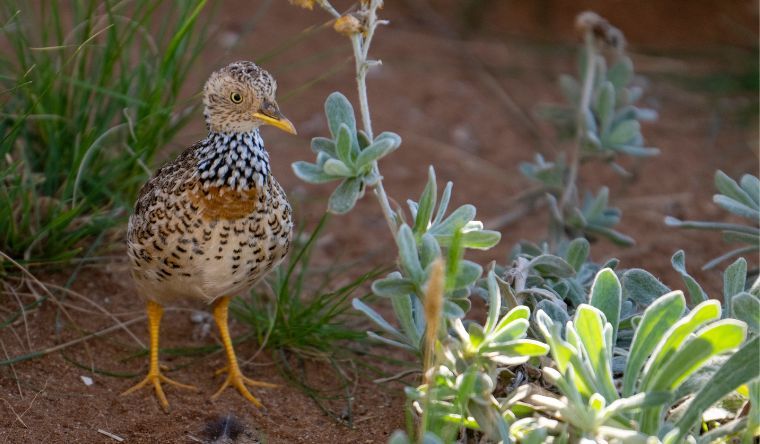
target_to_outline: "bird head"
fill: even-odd
[[[296,130],[290,121],[282,115],[275,100],[276,82],[270,74],[252,62],[246,61],[240,61],[232,63],[221,69],[212,73],[205,85],[203,93],[204,113],[209,129],[215,132],[249,132],[263,125],[271,125],[292,134],[296,134]]]

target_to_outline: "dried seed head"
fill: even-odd
[[[596,13],[591,11],[586,11],[579,14],[576,18],[575,26],[578,31],[583,34],[590,32],[597,38],[616,50],[620,50],[624,49],[625,43],[625,39],[622,32],[617,28],[613,26],[605,19]]]
[[[425,316],[427,322],[424,345],[424,368],[427,370],[432,368],[434,363],[434,352],[441,316],[443,303],[445,274],[444,273],[444,263],[442,259],[438,258],[433,262],[430,275],[425,292],[425,299],[423,303]]]
[[[352,15],[348,14],[342,16],[335,21],[333,27],[335,31],[341,34],[349,37],[355,34],[364,32],[363,27],[359,19]]]
[[[305,9],[313,10],[313,8],[316,2],[316,0],[289,0],[289,2],[293,5],[301,7]]]

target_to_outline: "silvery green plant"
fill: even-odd
[[[508,399],[496,399],[494,394],[500,374],[509,366],[524,364],[531,358],[545,355],[549,351],[545,343],[526,338],[531,310],[525,306],[519,306],[502,313],[502,299],[496,275],[492,269],[487,275],[488,313],[484,326],[472,321],[465,323],[458,317],[451,322],[453,334],[444,336],[435,352],[434,364],[428,370],[427,383],[415,388],[409,386],[406,391],[407,396],[421,417],[419,426],[423,438],[435,442],[454,442],[462,429],[469,429],[482,432],[491,440],[509,442],[509,423],[514,419],[507,407]],[[400,434],[392,438],[391,442],[409,442],[408,438]]]
[[[496,244],[500,238],[499,233],[483,229],[482,223],[474,220],[476,209],[471,205],[463,205],[447,215],[447,209],[452,187],[451,181],[445,187],[439,203],[434,171],[431,166],[427,184],[418,201],[408,201],[411,218],[408,223],[402,212],[397,213],[402,222],[396,237],[399,269],[382,279],[375,281],[371,287],[377,296],[390,299],[400,330],[393,327],[378,313],[358,299],[354,299],[354,307],[366,314],[381,330],[384,336],[369,331],[370,336],[381,341],[419,353],[422,346],[421,340],[426,326],[426,321],[422,308],[426,283],[430,280],[431,266],[436,259],[445,255],[447,259],[443,307],[443,316],[452,321],[463,317],[470,307],[470,289],[482,274],[482,267],[474,262],[462,258],[464,248],[486,249]]]
[[[658,155],[659,149],[645,146],[640,122],[656,119],[656,112],[636,106],[643,92],[642,88],[634,84],[633,62],[625,53],[622,33],[594,13],[583,13],[578,18],[577,24],[584,34],[584,46],[579,59],[579,79],[566,75],[560,76],[560,87],[567,104],[547,106],[542,109],[542,114],[556,125],[559,135],[572,138],[575,144],[569,154],[561,153],[556,160],[548,161],[538,154],[534,163],[524,163],[519,167],[522,174],[539,184],[545,195],[551,217],[549,242],[553,245],[579,236],[607,238],[619,245],[632,245],[633,239],[614,229],[621,217],[620,209],[608,206],[609,192],[605,186],[595,193],[586,190],[581,198],[578,183],[579,168],[582,163],[592,160],[599,160],[609,163],[615,171],[625,175],[630,175],[616,160],[620,155],[642,158]]]
[[[328,200],[328,210],[339,215],[349,212],[368,187],[373,189],[398,248],[398,270],[375,282],[372,287],[375,294],[390,299],[400,329],[395,328],[378,313],[358,298],[353,301],[354,307],[369,317],[383,333],[368,332],[373,339],[419,353],[426,322],[422,308],[423,290],[430,277],[430,267],[437,258],[446,257],[446,280],[443,312],[447,319],[462,318],[470,307],[470,287],[482,276],[482,266],[462,258],[465,248],[488,249],[500,240],[500,233],[483,229],[483,224],[475,220],[476,210],[473,205],[463,205],[449,213],[448,207],[453,185],[448,182],[439,199],[434,169],[430,166],[427,183],[418,201],[408,200],[409,216],[400,209],[393,209],[383,186],[378,161],[398,148],[402,140],[396,133],[384,132],[374,137],[366,94],[366,70],[380,62],[368,60],[368,50],[375,30],[382,22],[376,16],[382,1],[372,0],[360,4],[359,11],[354,14],[341,15],[325,0],[316,3],[336,18],[336,30],[351,37],[356,63],[362,130],[358,127],[353,107],[347,98],[338,92],[332,93],[325,102],[325,112],[331,136],[312,139],[312,148],[317,157],[314,163],[300,161],[293,164],[294,173],[305,182],[316,183],[341,181]],[[347,31],[342,25],[356,23]]]
[[[516,421],[511,427],[512,437],[519,440],[526,438],[540,425],[544,433],[569,432],[578,438],[616,440],[628,442],[681,442],[687,434],[698,433],[702,412],[742,385],[759,378],[760,345],[756,337],[745,343],[748,325],[736,319],[721,319],[720,302],[713,300],[702,302],[687,313],[684,295],[678,290],[659,297],[647,308],[635,326],[633,342],[627,354],[622,380],[614,380],[613,360],[615,337],[619,322],[622,288],[614,273],[606,269],[599,272],[592,287],[591,304],[583,304],[576,311],[572,321],[563,326],[555,322],[542,310],[536,316],[541,333],[550,347],[555,368],[544,367],[544,376],[558,388],[563,396],[558,399],[545,396],[531,396],[530,402],[536,409],[533,415]],[[686,383],[696,374],[705,382],[701,387]],[[688,405],[675,415],[670,409],[676,404]],[[722,365],[713,367],[710,362],[718,357],[723,358]]]
[[[391,132],[383,132],[371,141],[365,132],[357,129],[353,107],[345,96],[338,92],[333,92],[325,101],[325,112],[332,138],[317,137],[312,140],[311,147],[317,157],[315,163],[300,161],[293,163],[293,170],[298,177],[307,182],[316,184],[340,180],[341,182],[331,195],[328,204],[328,210],[337,214],[345,214],[353,208],[357,200],[363,196],[365,188],[377,185],[380,179],[376,166],[376,162],[401,146],[401,137]]]
[[[710,261],[702,267],[706,270],[713,268],[720,263],[737,256],[756,253],[760,248],[760,178],[749,174],[743,175],[738,182],[730,177],[722,171],[718,170],[715,174],[715,185],[718,193],[713,196],[713,202],[731,214],[747,219],[747,224],[701,221],[682,221],[674,217],[669,216],[665,218],[665,225],[682,228],[720,231],[725,242],[745,244]]]

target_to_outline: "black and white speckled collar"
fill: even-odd
[[[258,129],[246,133],[220,133],[212,132],[201,142],[201,146],[198,152],[198,173],[204,189],[211,187],[228,187],[240,190],[247,190],[254,187],[262,188],[268,183],[270,172],[269,157]]]

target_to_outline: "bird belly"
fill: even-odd
[[[133,275],[139,291],[146,298],[164,304],[177,300],[191,299],[210,303],[221,296],[232,296],[252,287],[282,261],[289,248],[292,232],[292,222],[280,220],[276,214],[268,214],[259,212],[236,221],[222,220],[202,222],[194,229],[183,234],[170,236],[161,251],[152,250],[148,254],[154,259],[133,267]],[[145,243],[136,246],[130,245],[130,257],[145,257],[138,249],[146,247]]]

